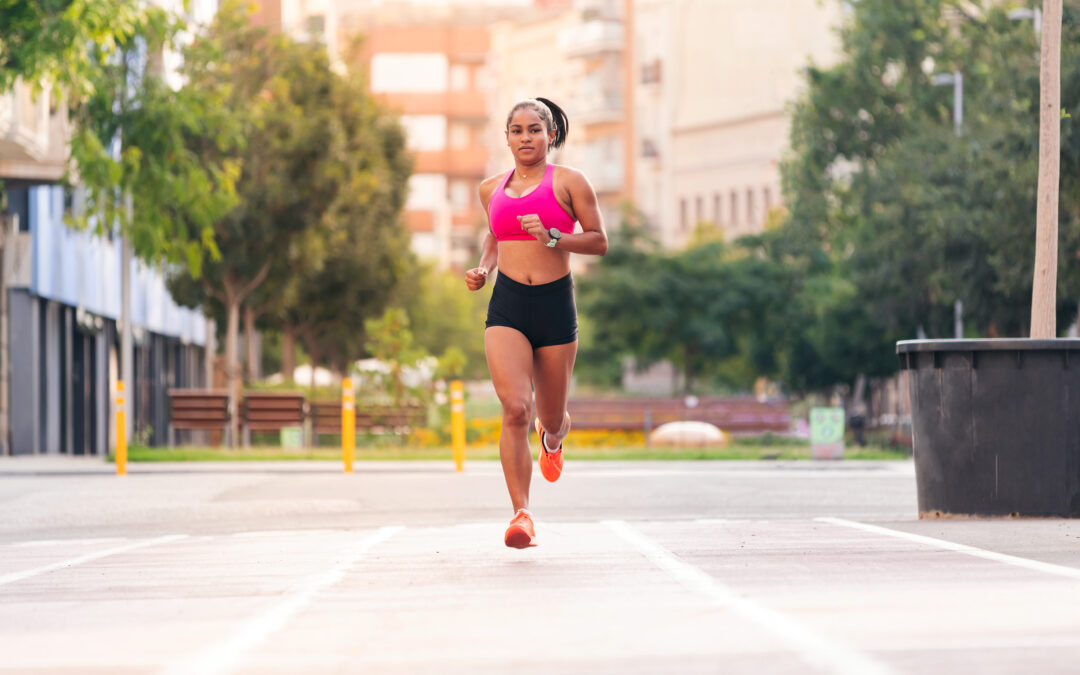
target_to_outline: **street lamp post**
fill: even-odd
[[[957,137],[962,136],[963,113],[963,74],[957,70],[952,73],[938,74],[933,76],[932,81],[934,85],[952,85],[954,97],[953,105],[954,130]]]
[[[955,134],[958,138],[962,136],[963,116],[963,75],[959,70],[952,73],[938,74],[933,76],[933,84],[937,86],[946,85],[953,85],[953,107],[954,129]],[[964,338],[963,329],[963,301],[958,298],[954,304],[954,335],[956,339]]]

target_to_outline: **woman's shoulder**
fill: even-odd
[[[554,169],[553,178],[562,184],[567,185],[571,185],[583,181],[588,184],[587,179],[582,171],[576,168],[567,165],[553,164]]]
[[[503,179],[507,176],[507,172],[503,172],[491,176],[483,180],[480,184],[478,190],[480,196],[486,200],[492,194]]]

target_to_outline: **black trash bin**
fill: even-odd
[[[983,340],[916,340],[896,343],[901,366],[909,380],[919,517],[985,516],[1080,517],[1080,339],[987,339]]]

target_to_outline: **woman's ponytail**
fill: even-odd
[[[556,132],[554,140],[549,146],[553,148],[559,148],[565,141],[568,134],[568,119],[564,110],[556,104],[546,98],[536,97],[537,101],[548,107],[552,117],[552,127]]]

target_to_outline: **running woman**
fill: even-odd
[[[466,287],[473,292],[483,287],[491,271],[499,267],[488,309],[484,342],[489,370],[503,410],[499,454],[514,513],[503,540],[508,547],[525,548],[536,544],[529,499],[532,463],[528,434],[533,415],[533,395],[535,391],[535,427],[540,439],[539,465],[544,478],[554,483],[563,470],[563,442],[572,423],[566,409],[570,383],[577,350],[577,319],[569,254],[605,255],[608,244],[593,186],[578,169],[548,163],[548,151],[561,146],[568,135],[568,120],[562,109],[545,98],[518,101],[508,114],[505,135],[516,165],[509,172],[488,178],[480,185],[479,196],[489,219],[489,230],[483,242],[479,265],[465,273]],[[575,222],[580,223],[582,232],[574,234]]]

